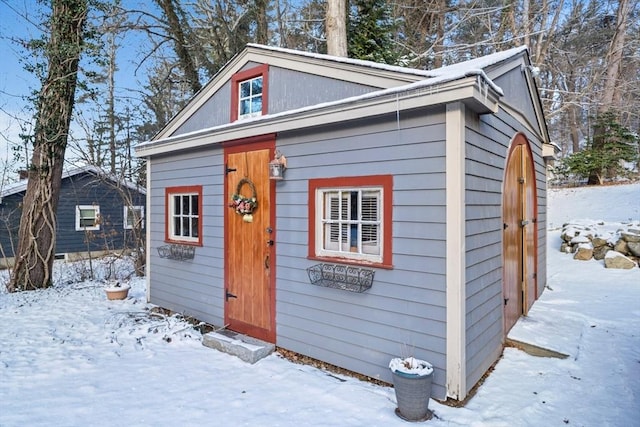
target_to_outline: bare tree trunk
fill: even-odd
[[[344,57],[348,57],[347,50],[346,11],[346,0],[327,0],[326,24],[327,54],[335,56]]]
[[[156,3],[161,7],[167,18],[169,27],[168,29],[169,33],[173,39],[174,45],[174,49],[177,55],[181,67],[190,86],[192,93],[198,92],[202,86],[200,82],[197,69],[195,65],[191,54],[188,48],[187,38],[176,11],[176,6],[173,0],[156,0]]]
[[[604,77],[604,84],[598,107],[598,114],[600,115],[608,111],[620,107],[613,105],[614,99],[620,99],[619,89],[617,84],[620,74],[623,51],[625,40],[630,7],[629,0],[620,0],[617,13],[616,28],[615,32],[607,53],[606,62],[606,69]],[[593,142],[593,150],[601,150],[604,146],[604,137],[605,129],[601,126],[594,127]],[[598,185],[602,184],[603,171],[595,171],[590,174],[587,185]]]
[[[435,18],[436,20],[436,30],[437,38],[433,46],[434,50],[434,67],[439,68],[443,66],[444,60],[444,52],[445,30],[445,23],[446,11],[447,9],[445,0],[439,0],[438,3],[437,14]]]
[[[617,15],[617,24],[615,32],[607,54],[607,67],[604,79],[604,85],[599,107],[599,114],[609,110],[613,107],[612,103],[615,98],[620,96],[615,94],[619,89],[617,83],[619,78],[628,22],[629,12],[629,0],[620,0]]]
[[[107,102],[109,129],[109,141],[110,163],[110,167],[111,173],[116,174],[116,159],[117,155],[116,148],[115,111],[115,83],[116,61],[116,53],[115,34],[110,34],[109,37],[108,56],[108,97]]]
[[[269,40],[268,35],[267,5],[268,4],[267,0],[255,0],[256,26],[256,42],[259,44],[267,45]]]
[[[13,273],[7,289],[11,292],[21,290],[30,290],[51,286],[52,270],[55,253],[56,212],[59,197],[63,164],[73,106],[77,81],[78,64],[83,42],[83,30],[87,15],[87,0],[53,0],[50,22],[50,37],[47,48],[48,72],[39,95],[34,138],[34,149],[26,193],[24,199],[18,239],[18,248]]]

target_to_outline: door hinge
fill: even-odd
[[[225,175],[227,175],[231,172],[234,172],[238,170],[235,168],[231,168],[227,165],[229,164],[225,164]]]
[[[508,300],[508,298],[504,298],[504,306],[507,306],[509,298]]]
[[[225,296],[225,300],[227,301],[231,298],[237,298],[237,295],[235,295],[231,293],[227,290],[226,291]]]

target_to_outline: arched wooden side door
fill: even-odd
[[[517,134],[512,142],[509,152],[505,171],[503,189],[503,294],[504,302],[504,330],[506,335],[521,315],[526,315],[537,296],[537,222],[537,206],[535,173],[533,160],[527,138],[522,134]]]
[[[273,154],[275,141],[271,140],[252,144],[234,145],[225,148],[225,227],[224,231],[225,277],[225,323],[228,329],[270,342],[275,342],[275,252],[274,248],[275,232],[273,225],[275,220],[274,199],[275,186],[268,178],[268,164]],[[255,191],[257,206],[251,215],[251,220],[236,212],[231,199],[235,193],[247,198],[252,198]]]

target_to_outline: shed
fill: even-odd
[[[410,354],[429,361],[435,366],[433,398],[462,400],[501,354],[506,334],[520,316],[525,315],[545,287],[546,186],[542,144],[550,142],[526,46],[434,70],[420,70],[252,44],[233,58],[153,139],[136,147],[137,155],[147,160],[148,299],[153,303],[370,377],[390,382],[389,359]],[[286,169],[270,176],[270,168],[286,162]]]
[[[85,257],[89,254],[98,255],[117,250],[137,248],[140,236],[135,236],[134,232],[144,233],[144,217],[146,197],[146,189],[107,173],[94,166],[83,166],[68,169],[63,172],[58,207],[56,215],[56,257],[71,260]],[[20,223],[22,202],[27,188],[27,180],[23,179],[15,183],[5,186],[0,193],[0,257],[4,266],[13,264],[14,251],[17,250],[18,232]]]

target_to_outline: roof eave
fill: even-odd
[[[455,102],[462,102],[478,114],[489,114],[498,112],[500,94],[482,75],[472,75],[459,80],[449,81],[437,85],[417,87],[394,91],[382,91],[379,95],[364,99],[360,97],[336,103],[323,104],[313,107],[273,115],[269,115],[246,121],[240,121],[173,137],[153,141],[137,146],[135,150],[138,157],[146,157],[186,149],[191,149],[209,145],[261,135],[311,127],[327,123],[336,123],[398,111],[415,109]]]

